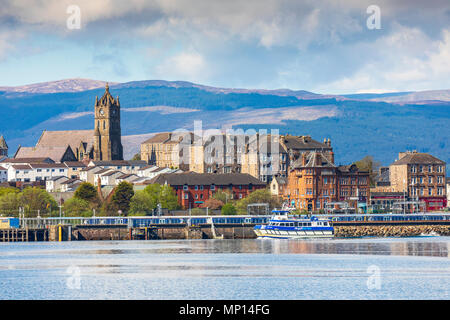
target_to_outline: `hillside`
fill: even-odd
[[[450,163],[449,141],[450,129],[447,124],[450,119],[450,101],[441,100],[435,101],[430,93],[422,94],[409,92],[378,95],[362,94],[340,96],[315,94],[307,91],[282,89],[278,90],[238,89],[215,88],[181,81],[170,82],[158,80],[110,84],[110,91],[115,96],[120,96],[122,111],[122,134],[131,138],[124,138],[125,156],[132,156],[139,147],[139,142],[145,140],[148,134],[182,128],[192,130],[195,120],[202,120],[203,129],[213,128],[278,129],[281,134],[287,133],[300,135],[309,134],[316,139],[331,138],[335,150],[337,163],[346,163],[357,160],[369,154],[386,165],[395,160],[399,151],[415,149],[419,151],[429,152]],[[10,155],[13,155],[18,145],[33,146],[43,130],[89,129],[93,127],[93,105],[96,97],[104,93],[104,82],[91,82],[91,80],[75,79],[73,83],[67,80],[64,85],[48,83],[31,85],[32,89],[9,88],[0,92],[0,116],[2,120],[0,134],[4,135],[10,148]],[[436,99],[445,99],[447,90],[442,90],[436,95]],[[394,98],[396,102],[386,102],[377,100]],[[428,101],[421,101],[426,96]]]

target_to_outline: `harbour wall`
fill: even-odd
[[[18,229],[8,231],[4,229],[0,235],[0,242],[25,241],[72,241],[95,240],[168,240],[191,239],[253,239],[257,237],[253,230],[254,225],[250,224],[230,225],[223,225],[213,228],[209,225],[193,226],[187,226],[181,225],[172,225],[132,228],[125,225],[105,225],[73,226],[65,225],[51,226],[46,229],[42,229],[32,233],[28,231],[24,233]],[[450,236],[450,225],[436,224],[432,225],[344,225],[334,226],[336,238],[373,237],[407,237],[425,235],[433,235]]]

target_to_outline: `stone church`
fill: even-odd
[[[105,161],[112,160],[123,160],[123,149],[121,141],[120,112],[120,106],[119,97],[114,98],[110,93],[108,84],[106,83],[105,92],[101,98],[96,97],[94,109],[95,119],[94,130],[45,131],[44,130],[35,147],[19,147],[14,157],[17,158],[39,158],[48,157],[57,162],[99,160]]]

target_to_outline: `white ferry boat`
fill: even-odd
[[[319,219],[315,216],[308,218],[298,218],[293,216],[289,216],[289,211],[281,210],[273,210],[272,213],[274,214],[266,225],[257,225],[254,227],[254,231],[259,238],[273,238],[290,239],[313,238],[330,238],[334,237],[334,229],[331,225],[329,220],[323,219]]]

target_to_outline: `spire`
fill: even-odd
[[[106,82],[105,91],[108,92],[109,92],[109,87],[108,82]]]
[[[4,138],[2,134],[0,137],[0,149],[8,149],[8,147]]]

